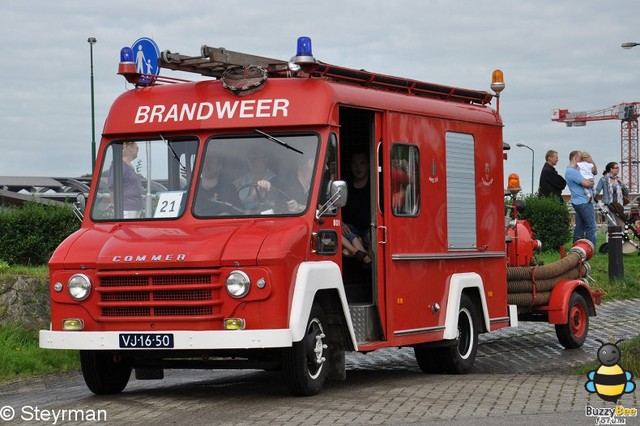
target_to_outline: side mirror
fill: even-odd
[[[344,207],[347,202],[347,198],[348,194],[347,185],[345,181],[338,180],[332,182],[330,188],[330,200],[334,200],[332,204],[336,207]]]
[[[316,212],[316,219],[318,219],[324,214],[328,211],[337,207],[344,207],[347,202],[347,185],[345,181],[337,180],[331,182],[330,187],[329,198]]]
[[[72,204],[74,205],[72,207],[75,215],[78,219],[81,223],[82,222],[86,206],[86,195],[81,193],[77,195],[76,202]]]
[[[84,213],[86,206],[86,198],[85,194],[81,193],[79,195],[78,193],[76,200],[76,204],[79,210]]]

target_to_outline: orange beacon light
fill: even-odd
[[[508,177],[508,184],[507,188],[509,192],[513,195],[516,195],[519,191],[520,193],[521,189],[519,175],[515,173],[511,173]]]
[[[492,79],[491,88],[496,94],[496,96],[499,96],[500,94],[504,89],[505,87],[503,70],[497,69],[492,72]]]

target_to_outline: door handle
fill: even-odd
[[[382,245],[386,244],[387,242],[387,227],[385,226],[378,226],[378,229],[382,231],[383,235],[383,239],[379,240],[378,243]]]

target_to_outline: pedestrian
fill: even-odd
[[[122,143],[122,175],[120,184],[115,181],[114,165],[112,164],[109,170],[108,182],[110,193],[111,205],[113,205],[115,197],[114,194],[117,191],[122,193],[123,215],[123,219],[133,219],[140,218],[144,207],[143,194],[143,187],[140,177],[137,173],[132,161],[137,158],[139,150],[138,142],[132,141],[126,141]]]
[[[613,202],[616,202],[620,204],[624,204],[624,197],[629,195],[629,190],[626,184],[623,183],[619,175],[619,164],[616,162],[611,162],[606,165],[602,178],[599,181],[596,188],[596,194],[602,193],[602,203],[607,205]]]
[[[578,168],[581,174],[584,178],[589,180],[595,184],[595,176],[597,173],[597,168],[593,161],[593,160],[589,153],[583,150],[581,156],[581,161],[578,162]],[[594,194],[593,187],[589,188],[584,188],[585,193],[590,201],[594,198]]]
[[[594,205],[585,193],[584,188],[593,188],[593,182],[583,177],[579,170],[578,165],[582,157],[582,152],[577,150],[571,152],[569,158],[569,164],[566,170],[565,179],[571,195],[571,201],[575,214],[575,226],[573,236],[573,243],[580,239],[585,238],[592,242],[594,249],[596,246],[596,226]]]
[[[595,196],[602,192],[601,202],[608,206],[609,210],[613,212],[616,216],[616,221],[623,227],[627,218],[624,211],[625,197],[629,196],[629,189],[622,181],[619,176],[620,169],[618,162],[609,162],[606,166],[602,176],[598,182],[595,191]]]
[[[548,150],[545,156],[545,163],[540,174],[539,187],[539,196],[556,196],[558,199],[563,200],[561,194],[566,185],[565,179],[556,171],[555,166],[558,162],[558,153],[554,150]]]

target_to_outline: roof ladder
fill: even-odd
[[[252,55],[203,45],[200,56],[188,56],[177,53],[172,53],[168,50],[163,51],[159,59],[159,65],[163,68],[199,74],[220,79],[226,70],[252,66],[256,66],[265,69],[270,76],[290,76],[320,78],[385,90],[425,97],[451,100],[460,102],[480,104],[484,105],[491,102],[493,95],[487,92],[441,85],[404,78],[374,73],[364,70],[358,70],[332,65],[317,61],[303,64],[302,71],[295,72],[291,69],[288,61]]]
[[[258,66],[265,69],[271,73],[284,71],[288,70],[288,62],[280,60],[231,51],[224,48],[214,48],[203,44],[200,56],[188,56],[177,53],[172,53],[168,50],[163,51],[159,59],[159,63],[162,68],[194,73],[217,78],[221,78],[222,74],[228,69],[238,68],[252,66]]]

